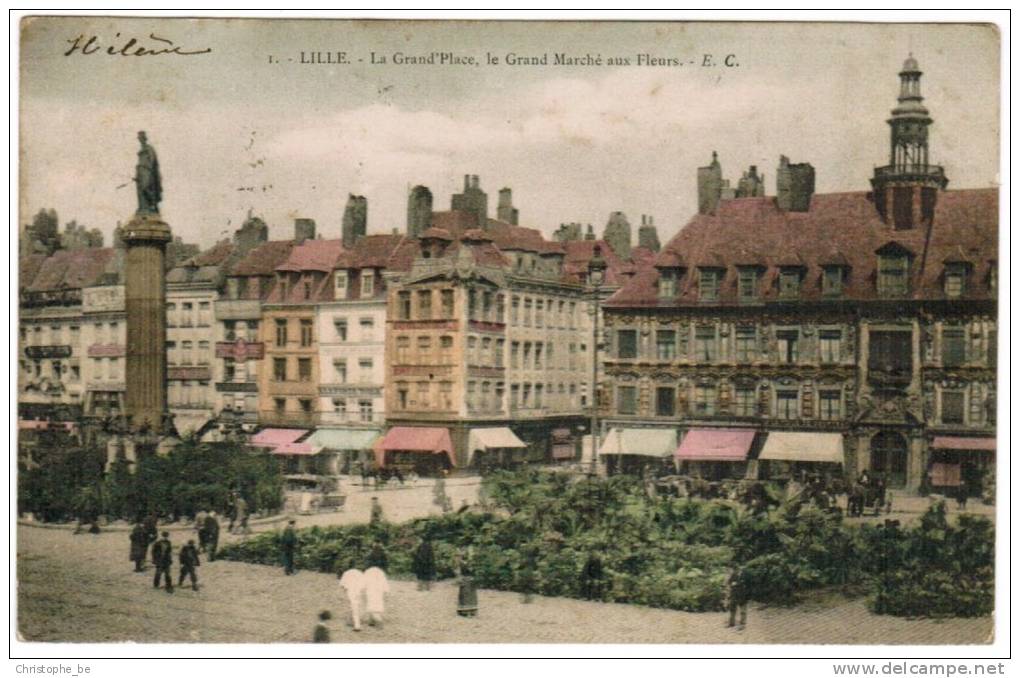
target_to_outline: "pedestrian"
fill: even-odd
[[[962,511],[966,510],[966,508],[968,497],[968,486],[966,481],[961,480],[956,489],[955,497],[958,505],[958,510]]]
[[[748,602],[745,569],[734,564],[730,570],[727,582],[727,593],[729,616],[727,627],[737,626],[738,630],[743,630],[746,626]],[[736,624],[738,609],[740,616],[739,625]]]
[[[381,542],[379,541],[375,541],[372,546],[366,560],[366,567],[377,567],[384,570],[388,567],[388,556]]]
[[[147,546],[154,543],[158,539],[157,517],[154,512],[150,512],[144,521],[143,526],[145,530]]]
[[[297,537],[295,529],[296,520],[290,519],[280,538],[280,544],[283,557],[285,575],[290,575],[295,573],[294,560],[294,554],[297,543]]]
[[[242,496],[238,496],[235,503],[236,518],[239,525],[239,534],[248,534],[248,503]]]
[[[237,494],[235,491],[231,491],[228,496],[227,507],[227,516],[229,520],[228,527],[228,533],[233,533],[237,514],[236,508]]]
[[[194,540],[189,540],[187,544],[181,549],[179,556],[180,569],[178,587],[182,586],[186,577],[190,578],[193,590],[198,591],[198,585],[197,574],[195,570],[200,564],[199,553]]]
[[[344,572],[340,578],[340,585],[344,590],[350,607],[353,630],[357,632],[361,630],[361,615],[365,590],[364,573],[354,567]]]
[[[368,623],[372,626],[382,626],[385,607],[385,596],[389,591],[388,581],[385,573],[380,567],[368,567],[364,573],[365,605],[365,610],[368,616]]]
[[[330,643],[330,633],[324,622],[329,620],[332,616],[328,610],[323,610],[318,614],[319,622],[315,627],[313,634],[313,643]]]
[[[206,541],[206,551],[208,555],[208,561],[213,562],[216,558],[216,554],[218,546],[218,541],[220,529],[220,525],[215,511],[210,511],[205,520],[204,525],[204,529]]]
[[[383,510],[379,502],[378,497],[373,496],[371,499],[370,520],[370,525],[375,525],[380,523],[384,520],[383,515]]]
[[[601,600],[603,591],[603,564],[600,557],[596,552],[592,551],[589,555],[582,570],[582,593],[587,600]]]
[[[153,563],[156,569],[153,581],[153,588],[159,588],[161,575],[165,582],[165,587],[168,593],[173,593],[173,588],[172,579],[170,571],[172,563],[172,545],[169,539],[169,532],[164,531],[161,538],[154,543],[152,547],[152,557]]]
[[[195,526],[194,528],[198,537],[198,548],[200,553],[204,553],[206,550],[206,536],[204,527],[205,523],[205,519],[208,513],[203,509],[198,511],[195,516]]]
[[[140,572],[144,571],[144,564],[148,543],[147,534],[145,528],[140,522],[136,522],[130,534],[130,555],[129,559],[135,563],[134,572]]]
[[[428,591],[436,575],[434,551],[430,535],[426,535],[422,539],[414,555],[412,562],[412,571],[417,580],[417,589],[420,591]]]
[[[477,588],[473,576],[473,551],[470,546],[466,551],[461,553],[458,559],[459,578],[458,583],[458,598],[457,615],[467,617],[476,617],[478,610],[478,603]]]

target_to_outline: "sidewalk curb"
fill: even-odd
[[[50,523],[35,521],[30,521],[19,518],[16,523],[21,526],[45,529],[73,531],[77,525],[65,523]],[[288,514],[278,514],[276,515],[249,521],[249,527],[269,526],[288,520]],[[171,525],[158,525],[157,529],[161,531],[178,532],[195,530],[194,524],[183,525],[175,523]],[[101,526],[101,532],[128,532],[133,529],[133,525],[129,524],[121,525],[113,525]],[[220,534],[227,535],[232,534],[224,530]],[[87,534],[87,530],[82,534]]]

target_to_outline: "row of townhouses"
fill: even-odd
[[[167,272],[168,401],[178,430],[213,440],[241,432],[292,460],[295,469],[337,473],[354,460],[428,468],[576,458],[595,407],[597,455],[615,469],[680,464],[685,472],[716,478],[787,474],[807,469],[855,475],[863,470],[883,475],[892,487],[980,485],[995,459],[998,192],[994,189],[948,190],[945,170],[929,160],[928,132],[932,119],[922,102],[919,65],[911,57],[903,65],[898,103],[892,112],[889,161],[875,169],[867,191],[816,194],[814,166],[779,157],[773,195],[766,195],[766,180],[753,165],[732,188],[717,157],[697,171],[698,212],[661,250],[652,217],[643,217],[635,248],[626,217],[613,212],[600,241],[578,224],[563,224],[552,239],[519,224],[509,189],[501,190],[494,220],[477,176],[467,176],[449,211],[433,211],[431,191],[419,185],[410,192],[405,233],[366,234],[367,201],[351,195],[338,239],[319,239],[313,221],[298,218],[290,241],[268,241],[266,223],[251,217],[236,235]],[[19,401],[23,420],[101,418],[123,409],[125,332],[121,250],[95,248],[22,257]]]

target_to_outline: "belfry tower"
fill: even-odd
[[[938,191],[946,188],[948,181],[941,166],[930,164],[928,141],[929,127],[933,121],[923,103],[920,87],[921,71],[916,60],[911,54],[905,61],[899,75],[901,84],[898,104],[887,121],[891,129],[889,165],[875,168],[872,182],[874,204],[883,220],[898,230],[914,228],[932,222]]]

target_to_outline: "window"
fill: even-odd
[[[181,306],[181,326],[186,327],[191,327],[193,324],[193,304],[190,302],[184,302]]]
[[[453,408],[452,401],[453,383],[449,381],[442,381],[439,386],[440,396],[440,406],[447,411]]]
[[[303,298],[307,300],[311,298],[312,288],[311,284],[308,280],[303,283]]]
[[[505,323],[505,298],[503,294],[498,294],[496,297],[495,322],[501,323]]]
[[[476,390],[477,386],[475,381],[469,381],[467,384],[466,394],[467,408],[469,412],[474,412],[476,409]],[[526,395],[527,397],[527,390]]]
[[[822,287],[823,296],[832,297],[840,296],[842,293],[844,270],[842,266],[827,266],[823,268]]]
[[[285,347],[288,341],[287,330],[287,319],[276,319],[275,322],[276,335],[275,333],[276,346],[281,347]]]
[[[694,414],[702,416],[711,416],[715,414],[716,398],[716,386],[709,384],[700,384],[695,386],[694,392]]]
[[[518,384],[511,384],[511,401],[510,405],[512,409],[516,409],[519,405],[520,387]]]
[[[418,302],[418,313],[417,317],[420,319],[432,319],[432,290],[421,290],[417,292]]]
[[[543,342],[536,342],[534,348],[534,354],[535,358],[534,369],[543,369],[543,363],[542,358],[544,345]]]
[[[738,270],[738,296],[740,301],[753,301],[758,299],[758,269],[751,267],[743,267]]]
[[[358,362],[359,370],[359,381],[362,383],[372,382],[373,361],[372,358],[360,358]]]
[[[427,364],[431,362],[431,337],[427,336],[419,336],[417,340],[418,364]]]
[[[165,344],[167,359],[168,364],[173,365],[177,365],[176,342],[172,341],[167,341]]]
[[[409,320],[411,317],[411,293],[406,291],[398,292],[398,300],[397,309],[398,319],[405,320]]]
[[[209,359],[210,345],[208,341],[198,341],[198,348],[197,365],[209,365]]]
[[[236,375],[236,364],[234,358],[225,358],[223,363],[224,367],[224,381],[230,382],[234,380]]]
[[[310,399],[303,398],[298,400],[300,408],[303,413],[307,414],[312,412],[312,400]]]
[[[576,302],[571,301],[569,304],[569,324],[570,328],[576,328],[577,324],[577,309]]]
[[[881,255],[879,259],[878,275],[877,282],[878,291],[881,296],[902,296],[908,292],[908,280],[909,262],[907,257],[902,255]]]
[[[245,337],[246,341],[250,342],[254,342],[258,341],[258,330],[259,320],[247,320],[247,328]]]
[[[798,418],[798,392],[794,390],[781,390],[776,392],[776,419],[793,420]]]
[[[658,330],[656,333],[656,348],[658,360],[674,360],[676,357],[676,332],[673,330]]]
[[[342,415],[346,413],[346,400],[342,398],[332,398],[332,405],[333,413],[338,415]]]
[[[70,368],[70,377],[71,381],[76,382],[80,380],[80,365],[71,363]]]
[[[745,363],[752,362],[757,354],[757,336],[756,327],[752,325],[737,325],[735,329],[735,357],[738,362]]]
[[[361,273],[361,297],[363,298],[372,297],[375,293],[375,275],[373,270],[363,270]]]
[[[210,325],[211,319],[210,315],[211,307],[210,302],[204,301],[199,303],[199,313],[198,322],[199,326],[206,327]]]
[[[535,301],[535,327],[540,328],[544,326],[544,301],[540,299]]]
[[[777,330],[776,333],[778,353],[778,360],[780,363],[791,364],[798,362],[798,348],[799,330]]]
[[[360,418],[361,422],[372,422],[374,417],[373,408],[373,401],[370,399],[360,399],[358,402]]]
[[[334,321],[334,326],[336,331],[337,337],[340,342],[346,342],[348,337],[348,321],[345,319],[338,319]]]
[[[997,366],[997,330],[988,330],[987,360],[988,366],[994,370]]]
[[[800,287],[801,273],[799,269],[795,268],[785,268],[781,270],[779,280],[779,290],[781,298],[794,298],[799,295]]]
[[[841,418],[841,391],[837,390],[819,390],[819,416],[820,420],[833,421]]]
[[[493,357],[493,364],[497,367],[504,367],[505,339],[498,339],[495,343],[495,347]]]
[[[182,365],[191,365],[193,360],[192,351],[193,345],[193,341],[182,341],[181,346],[182,351],[181,362]]]
[[[966,266],[961,263],[946,264],[944,276],[944,291],[947,298],[958,298],[962,296],[965,291],[966,275]]]
[[[675,408],[676,392],[674,387],[658,387],[656,390],[656,415],[668,417],[675,415]]]
[[[469,336],[467,342],[467,363],[473,365],[477,364],[477,338],[473,336]]]
[[[374,340],[374,319],[370,317],[364,317],[359,320],[360,332],[360,341],[367,342]]]
[[[511,342],[510,367],[513,368],[519,368],[519,358],[520,342],[515,341]]]
[[[347,383],[347,363],[345,359],[336,359],[332,362],[337,383]]]
[[[661,270],[658,283],[658,296],[662,299],[671,299],[676,296],[677,282],[676,272],[673,270]]]
[[[530,383],[524,383],[522,391],[522,407],[527,408],[531,407],[531,391],[532,387]]]
[[[699,301],[717,301],[722,274],[721,269],[709,268],[699,269]]]
[[[471,321],[477,319],[477,292],[473,289],[468,289],[468,317]]]
[[[492,349],[492,340],[488,336],[481,339],[481,356],[479,360],[479,364],[487,365],[490,364]]]
[[[511,298],[511,324],[516,325],[519,323],[520,317],[520,298],[516,296]]]
[[[166,305],[167,323],[168,327],[176,327],[178,323],[177,308],[176,304],[172,302],[168,302]]]
[[[308,347],[312,345],[313,341],[313,325],[312,320],[306,319],[302,319],[300,322],[300,345],[303,347]]]
[[[841,330],[819,330],[819,345],[820,359],[823,364],[834,364],[839,362],[841,357],[841,344],[842,334]]]
[[[287,378],[286,373],[286,358],[273,358],[273,367],[274,381],[286,381]]]
[[[225,341],[234,341],[237,339],[236,326],[236,321],[230,320],[224,321],[225,337]]]
[[[695,329],[695,360],[701,362],[711,362],[715,360],[717,355],[717,351],[716,330],[714,326],[697,326]]]
[[[493,296],[492,292],[486,291],[482,295],[482,319],[488,322],[493,320],[492,314],[494,309],[493,302]]]
[[[869,371],[883,373],[891,376],[910,377],[912,370],[912,331],[885,331],[871,330],[869,334],[869,354],[868,363]]]
[[[942,332],[942,362],[944,367],[949,367],[962,365],[965,361],[966,345],[966,334],[964,328],[960,327],[943,327]]]
[[[755,392],[754,388],[746,386],[739,386],[735,388],[734,397],[735,415],[742,417],[751,417],[756,415],[756,407]]]
[[[495,387],[493,404],[492,405],[492,409],[498,411],[503,409],[503,404],[505,387],[503,382],[497,382]]]
[[[109,366],[109,375],[110,379],[114,380],[118,380],[122,377],[120,367],[120,359],[115,357],[110,359]]]
[[[311,381],[312,377],[312,364],[310,358],[298,358],[298,375],[299,381],[305,381],[303,382]]]
[[[526,328],[531,326],[532,310],[532,300],[529,298],[524,298],[524,309],[523,324]]]
[[[440,361],[443,363],[449,363],[452,359],[453,337],[446,335],[440,337]]]
[[[80,328],[76,325],[71,325],[70,328],[70,343],[73,347],[78,344],[80,340]],[[22,335],[24,335],[24,331],[22,328]],[[21,337],[24,339],[24,336]]]
[[[490,396],[491,384],[487,381],[481,382],[481,390],[480,409],[487,412],[490,408]]]
[[[396,339],[396,358],[398,363],[403,364],[407,364],[409,360],[410,338],[407,336],[398,336]]]
[[[943,424],[964,424],[964,392],[961,390],[943,390],[941,393],[941,420]]]
[[[445,289],[440,292],[441,299],[442,313],[444,318],[454,318],[454,292],[450,289]]]
[[[532,346],[531,342],[524,342],[523,346],[522,361],[522,365],[521,365],[523,369],[531,369],[531,352]]]
[[[988,410],[989,400],[982,401],[979,391],[979,384],[972,384],[971,396],[969,402],[968,422],[972,425],[980,425],[985,418],[985,414]]]
[[[347,297],[348,289],[348,272],[345,270],[341,270],[335,272],[335,299],[344,299]]]
[[[408,406],[408,384],[405,382],[399,382],[397,385],[397,408],[400,410],[406,410]]]
[[[283,398],[274,398],[274,409],[277,414],[281,414],[285,412],[286,406],[286,400]]]
[[[539,408],[543,407],[543,400],[544,384],[536,384],[534,387],[534,392],[535,396],[534,403],[534,407]]]
[[[637,391],[636,387],[630,386],[619,386],[617,390],[618,401],[618,405],[617,409],[619,414],[630,415],[636,414],[637,410]]]
[[[617,357],[623,359],[633,359],[637,358],[637,330],[617,330]]]

